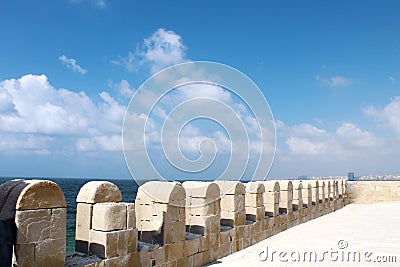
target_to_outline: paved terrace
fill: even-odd
[[[337,211],[289,229],[238,252],[206,265],[214,267],[233,266],[352,266],[400,266],[400,202],[395,203],[351,204]],[[310,254],[317,255],[319,262],[309,261]],[[391,263],[377,262],[391,259]],[[391,258],[387,257],[378,258],[377,256],[396,256]],[[307,253],[305,262],[303,259],[305,251]],[[260,253],[264,260],[260,261]],[[350,262],[346,261],[350,254]],[[356,262],[352,261],[355,254]],[[358,254],[361,258],[358,262]],[[282,251],[281,258],[278,256]],[[344,261],[341,260],[344,254]],[[393,263],[394,259],[398,262]],[[272,259],[272,253],[275,251]]]

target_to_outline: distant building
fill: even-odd
[[[350,172],[352,173],[348,173],[348,181],[356,181],[356,179],[354,173],[355,172]]]
[[[298,176],[298,180],[307,180],[308,179],[307,175],[300,175],[302,176]]]

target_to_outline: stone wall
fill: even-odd
[[[400,201],[400,181],[360,181],[352,182],[348,181],[348,194],[350,203],[367,203],[390,202],[396,202]]]
[[[98,255],[98,261],[85,265],[85,256],[81,254],[81,261],[77,260],[69,266],[84,266],[88,267],[109,266],[201,266],[245,248],[289,228],[339,209],[347,204],[346,181],[299,181],[277,180],[271,181],[242,183],[234,181],[200,182],[189,181],[182,184],[175,182],[149,182],[140,187],[134,204],[125,203],[126,213],[110,212],[108,216],[103,207],[95,209],[96,204],[84,202],[78,197],[78,206],[82,203],[93,205],[83,217],[77,214],[77,241],[85,239],[88,243],[81,252],[85,252],[87,256]],[[128,207],[135,207],[136,235],[128,235],[121,240],[120,233],[130,228],[126,225],[117,227],[95,227],[94,218],[105,221],[110,217],[115,221],[119,215],[129,220]],[[114,230],[115,235],[96,241],[101,247],[115,253],[104,253],[104,249],[91,249],[94,234],[100,231],[107,236]],[[116,206],[120,198],[118,192],[113,200],[99,197],[97,201],[107,206]],[[82,237],[78,229],[83,225],[85,230]],[[109,188],[116,192],[116,187],[109,185],[102,188]],[[120,244],[129,247],[133,249],[120,249]],[[86,191],[87,184],[80,191]],[[101,193],[106,197],[112,194]],[[100,181],[96,186],[102,186]],[[95,188],[92,184],[91,189]]]
[[[201,266],[245,248],[289,228],[339,209],[347,204],[346,181],[295,181],[283,180],[243,183],[235,181],[202,182],[149,182],[139,187],[135,203],[121,203],[121,193],[117,186],[109,182],[95,181],[89,182],[83,186],[77,196],[76,233],[76,254],[65,256],[66,205],[63,193],[55,183],[47,181],[35,181],[15,180],[0,185],[0,219],[7,227],[14,226],[15,240],[1,237],[0,245],[7,252],[11,252],[13,266],[84,266],[88,267],[127,266]]]
[[[0,185],[0,221],[8,222],[9,232],[9,236],[13,236],[12,240],[5,241],[11,250],[11,264],[9,264],[10,260],[9,255],[1,255],[2,266],[28,266],[26,267],[64,266],[66,246],[66,202],[63,193],[56,183],[42,180],[12,180]]]

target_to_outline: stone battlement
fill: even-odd
[[[83,186],[77,196],[76,231],[76,254],[65,256],[66,203],[63,193],[54,182],[39,180],[13,180],[0,185],[0,227],[2,232],[1,249],[7,251],[11,262],[16,266],[85,266],[89,267],[102,266],[201,266],[245,248],[271,236],[302,223],[335,211],[352,202],[375,201],[400,201],[400,182],[347,182],[347,180],[312,180],[300,181],[280,180],[243,183],[235,181],[197,182],[149,182],[139,187],[135,203],[123,203],[121,192],[117,186],[110,182],[92,181]],[[9,229],[10,234],[8,239],[3,237],[4,229]]]

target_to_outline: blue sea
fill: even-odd
[[[75,200],[78,193],[81,187],[86,183],[92,180],[88,179],[66,178],[39,178],[53,181],[58,184],[64,193],[66,199],[67,207],[67,233],[66,240],[67,254],[74,251],[75,241],[75,226],[76,204]],[[110,179],[106,181],[109,181],[113,183],[118,186],[121,192],[123,197],[122,201],[127,202],[133,202],[136,197],[138,186],[133,179]],[[17,179],[15,178],[0,178],[0,184],[5,182],[11,179]],[[22,179],[28,179],[27,177]]]

